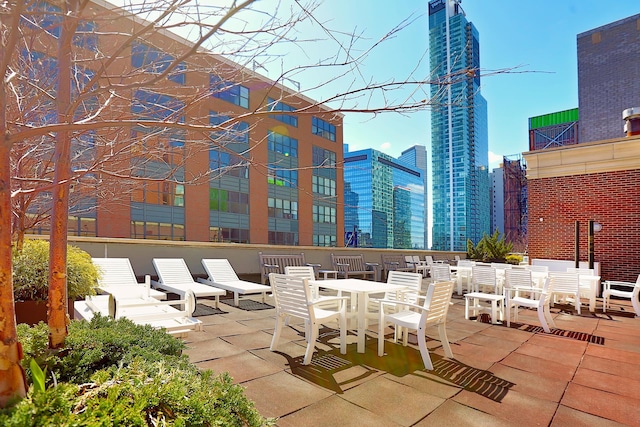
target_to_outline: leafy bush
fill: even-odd
[[[523,261],[523,256],[518,254],[508,254],[505,259],[507,263],[518,265],[519,263]]]
[[[24,245],[21,251],[15,250],[13,254],[13,272],[14,298],[18,301],[32,300],[37,301],[45,301],[48,297],[49,242],[45,240],[25,240]],[[99,271],[93,263],[88,253],[76,247],[68,245],[67,250],[67,286],[68,298],[74,299],[88,295],[94,295],[99,277]]]
[[[19,325],[19,337],[24,346],[25,358],[22,365],[29,366],[31,360],[36,359],[48,377],[49,385],[43,392],[30,387],[27,397],[12,407],[0,411],[0,426],[78,425],[177,426],[251,426],[274,425],[274,420],[264,419],[245,395],[241,386],[234,385],[228,374],[215,375],[212,371],[200,371],[181,353],[185,344],[164,332],[137,325],[125,319],[113,320],[95,317],[91,322],[71,321],[65,348],[59,351],[47,349],[46,326],[42,323],[33,327]],[[57,379],[57,385],[51,384],[52,373]]]
[[[493,235],[490,236],[485,233],[476,246],[474,246],[471,240],[467,240],[467,258],[486,262],[489,261],[504,261],[507,255],[512,251],[513,247],[512,243],[505,242],[503,234],[501,238],[497,228]]]

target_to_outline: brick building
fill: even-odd
[[[580,261],[588,261],[588,220],[594,220],[602,225],[602,230],[594,235],[594,258],[600,265],[602,280],[636,281],[640,264],[640,136],[599,141],[523,153],[527,166],[528,192],[529,201],[528,252],[530,258],[544,258],[573,260],[575,253],[575,221],[580,223],[579,233]]]
[[[282,85],[217,55],[198,49],[197,53],[189,53],[194,44],[167,30],[141,30],[150,23],[99,0],[91,3],[81,11],[78,39],[86,42],[73,44],[74,59],[81,63],[86,76],[103,73],[94,90],[99,103],[100,94],[110,91],[116,95],[109,108],[101,113],[101,119],[140,120],[140,125],[125,128],[103,127],[83,137],[92,139],[82,168],[94,168],[93,161],[107,151],[124,153],[112,162],[111,173],[98,177],[107,186],[108,178],[128,166],[137,176],[130,183],[133,189],[111,190],[111,197],[99,197],[100,188],[82,200],[83,210],[71,205],[69,234],[108,237],[274,244],[332,246],[343,245],[343,180],[336,167],[343,162],[342,116]],[[33,40],[53,39],[59,36],[60,10],[56,3],[39,2],[28,12]],[[38,58],[56,58],[56,42],[38,43],[24,51],[37,52]],[[148,119],[204,127],[198,132],[192,128],[145,126],[143,121]],[[40,224],[33,232],[48,233],[48,226]],[[44,76],[41,61],[30,65]],[[174,67],[178,57],[185,59]]]
[[[640,69],[639,65],[640,51],[640,13],[621,20],[578,34],[577,39],[579,114],[579,143],[598,141],[623,136],[623,123],[621,114],[624,109],[640,106]]]

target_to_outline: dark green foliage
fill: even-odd
[[[14,297],[16,301],[46,301],[48,296],[49,241],[44,240],[25,240],[21,251],[13,250],[13,275]],[[67,286],[68,298],[74,299],[88,295],[94,295],[99,276],[99,272],[88,253],[74,246],[67,246]]]
[[[33,327],[19,325],[19,335],[25,351],[24,365],[34,358],[47,374],[47,389],[39,392],[31,386],[27,397],[12,407],[0,411],[0,426],[100,426],[104,425],[141,426],[165,425],[170,426],[255,426],[272,425],[275,421],[263,419],[244,394],[242,387],[233,384],[228,374],[215,375],[210,371],[200,371],[181,354],[185,344],[164,332],[135,324],[124,319],[115,321],[97,317],[90,322],[71,322],[65,349],[57,352],[47,349],[46,326],[42,323]],[[57,378],[57,385],[53,385],[51,373]]]
[[[507,256],[513,249],[512,243],[505,242],[503,234],[501,238],[497,228],[493,235],[490,236],[485,233],[476,246],[474,246],[471,240],[467,240],[467,258],[486,262],[497,261],[504,262]]]

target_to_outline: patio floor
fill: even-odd
[[[204,331],[190,333],[185,339],[189,359],[201,368],[218,372],[227,371],[242,387],[264,417],[278,417],[278,426],[476,426],[640,426],[640,319],[633,318],[630,303],[614,301],[612,311],[603,312],[589,313],[584,304],[581,316],[568,306],[557,305],[551,309],[557,328],[550,334],[543,333],[534,310],[521,309],[518,321],[509,327],[464,319],[464,299],[454,295],[448,318],[447,329],[455,359],[445,359],[436,329],[428,330],[428,342],[435,370],[425,371],[416,345],[403,346],[394,344],[388,335],[384,357],[377,357],[375,324],[367,335],[365,354],[356,353],[355,336],[350,333],[347,355],[339,354],[337,330],[324,328],[311,365],[301,365],[305,345],[303,325],[293,322],[284,328],[277,353],[269,350],[274,324],[274,310],[248,300],[246,310],[221,303],[221,313],[200,316]],[[199,299],[199,304],[213,306],[213,300]]]

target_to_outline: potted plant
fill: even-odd
[[[484,262],[505,262],[508,254],[512,251],[513,247],[512,243],[505,242],[505,235],[501,237],[497,228],[493,235],[490,236],[485,233],[480,241],[474,246],[472,241],[468,239],[467,246],[467,258]]]
[[[33,240],[27,239],[24,243],[22,250],[15,250],[13,254],[13,281],[17,323],[34,324],[38,322],[47,320],[48,280],[49,258],[49,242],[45,240]],[[99,271],[93,263],[88,253],[76,247],[69,245],[67,251],[67,287],[68,309],[71,318],[73,313],[73,301],[88,295],[94,295],[99,276]]]

